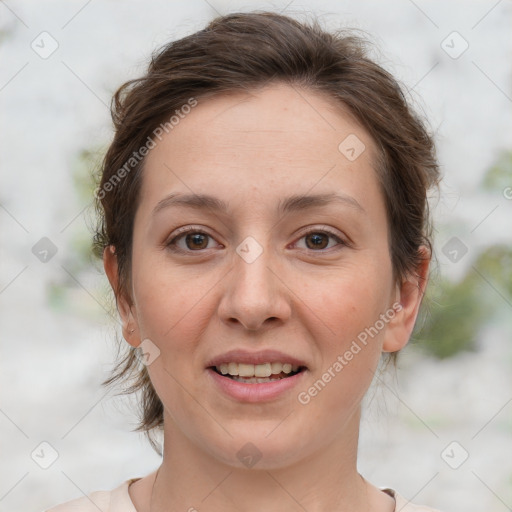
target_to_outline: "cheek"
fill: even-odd
[[[158,347],[158,356],[147,368],[155,391],[174,420],[192,417],[190,393],[197,394],[191,385],[191,375],[196,371],[195,366],[199,361],[196,356],[204,330],[212,315],[208,294],[214,284],[207,274],[195,277],[177,268],[170,269],[165,259],[148,256],[139,258],[139,265],[133,276],[133,281],[139,327],[141,339],[148,339]],[[194,413],[201,417],[201,409]]]
[[[341,350],[346,343],[355,338],[367,328],[371,326],[379,319],[379,315],[385,312],[388,302],[391,279],[384,281],[381,276],[385,274],[384,269],[380,277],[379,268],[367,266],[362,268],[348,268],[329,279],[324,280],[323,291],[318,290],[313,296],[314,309],[319,312],[318,317],[325,321],[331,332],[330,343],[334,348]]]
[[[304,390],[316,403],[315,407],[319,406],[318,412],[322,411],[330,415],[345,411],[358,404],[370,384],[382,353],[382,341],[385,328],[380,320],[380,315],[386,312],[388,305],[389,283],[379,279],[378,269],[371,270],[367,267],[367,271],[349,272],[335,280],[331,280],[327,289],[313,297],[314,309],[318,313],[317,317],[329,328],[327,336],[316,338],[321,358],[321,362],[309,384],[314,389]]]
[[[146,258],[139,258],[140,263],[134,275],[134,292],[140,329],[143,336],[152,339],[157,345],[167,345],[172,342],[174,350],[180,350],[180,343],[191,347],[203,325],[208,319],[208,294],[214,287],[217,279],[208,272],[204,272],[196,276],[185,269],[171,268],[164,255],[156,258],[150,255]]]

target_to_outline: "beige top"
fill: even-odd
[[[44,512],[98,512],[99,509],[102,512],[137,512],[136,508],[131,500],[128,490],[130,484],[141,478],[135,478],[126,481],[118,487],[110,491],[96,491],[88,495],[56,506]],[[431,508],[416,505],[408,501],[391,489],[381,489],[394,498],[396,503],[395,508],[395,512],[440,512]]]

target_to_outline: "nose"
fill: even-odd
[[[275,262],[269,256],[266,250],[253,261],[247,260],[237,254],[234,256],[235,260],[233,270],[226,275],[224,283],[224,292],[218,308],[219,315],[223,322],[233,325],[240,325],[250,331],[256,331],[285,322],[291,316],[290,292],[276,268]]]

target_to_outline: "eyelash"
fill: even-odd
[[[179,234],[169,241],[166,245],[171,251],[184,254],[201,253],[207,249],[192,250],[188,249],[184,249],[177,247],[177,242],[189,234],[201,234],[214,239],[211,235],[206,232],[193,227],[189,227],[180,230]],[[325,229],[312,229],[302,234],[298,241],[309,235],[314,234],[324,234],[338,242],[338,246],[349,246],[349,243],[343,240],[337,235]],[[319,253],[325,252],[333,248],[331,248],[318,250],[305,248],[308,251]]]

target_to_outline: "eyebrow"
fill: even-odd
[[[366,212],[359,202],[351,196],[343,194],[339,194],[333,193],[306,195],[293,195],[280,200],[277,209],[278,213],[282,214],[323,206],[327,206],[334,203],[343,204],[366,214]],[[229,204],[219,198],[205,194],[187,194],[175,193],[167,196],[157,203],[152,213],[153,217],[161,211],[170,207],[185,207],[197,209],[206,209],[224,213],[229,211]]]

